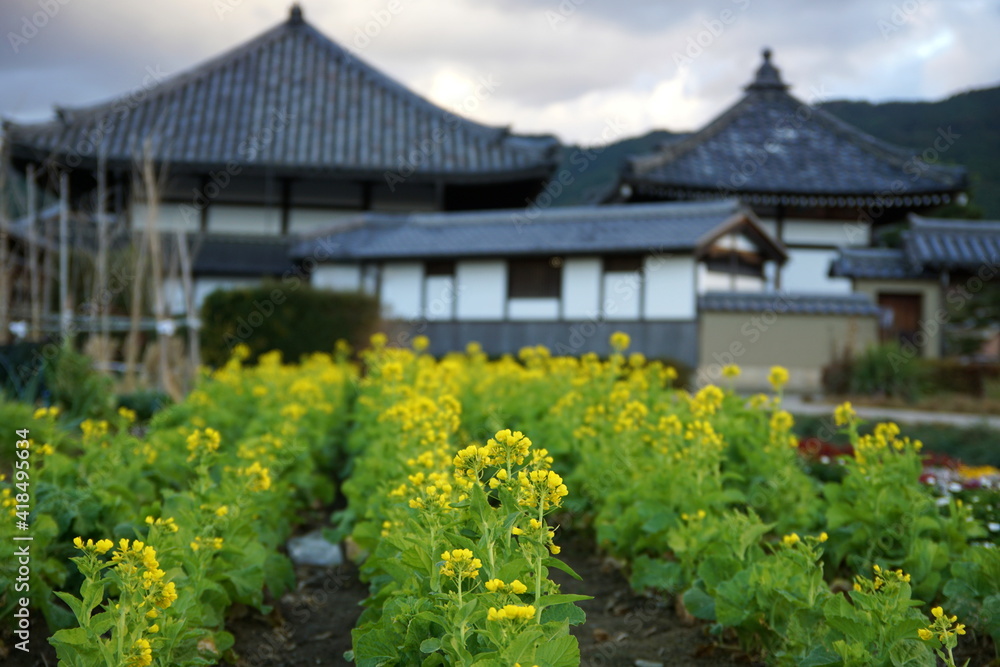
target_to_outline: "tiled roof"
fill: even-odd
[[[295,268],[289,257],[289,241],[276,238],[227,236],[204,236],[190,243],[193,247],[194,256],[192,270],[195,275],[216,275],[258,277],[279,277]]]
[[[710,203],[666,203],[571,207],[555,207],[547,209],[395,215],[381,214],[361,214],[350,228],[300,243],[293,248],[292,257],[315,257],[339,260],[521,256],[555,254],[689,252],[712,240],[735,225],[749,225],[766,255],[784,260],[784,248],[754,224],[737,202],[730,200]]]
[[[903,168],[917,153],[882,142],[820,109],[802,102],[788,93],[766,51],[765,61],[743,98],[703,129],[652,154],[631,158],[621,180],[641,194],[676,199],[739,195],[746,203],[834,206],[899,205],[913,206],[946,203],[952,194],[967,187],[965,168],[923,164],[918,175]]]
[[[918,278],[922,276],[922,272],[919,266],[914,266],[909,260],[903,250],[890,248],[842,248],[838,257],[831,264],[829,275],[833,277],[842,277],[868,279],[903,279]]]
[[[752,312],[759,313],[772,311],[778,314],[836,315],[853,316],[878,316],[882,310],[863,294],[836,295],[822,294],[805,294],[770,292],[709,292],[699,298],[698,305],[700,311],[732,312]]]
[[[905,252],[912,263],[932,269],[957,269],[973,271],[984,265],[997,265],[1000,261],[1000,221],[986,221],[935,219],[911,215],[909,219],[909,229],[903,235]]]
[[[231,161],[248,168],[264,167],[281,172],[331,172],[382,176],[406,165],[415,166],[414,178],[430,177],[473,181],[499,177],[546,177],[558,163],[559,142],[552,136],[522,136],[461,118],[427,101],[362,61],[306,23],[295,6],[289,19],[257,38],[194,69],[161,82],[140,95],[134,94],[92,107],[58,110],[58,119],[40,124],[7,124],[6,130],[16,156],[39,160],[54,157],[76,167],[71,151],[77,151],[84,164],[93,164],[101,147],[112,165],[131,165],[149,139],[157,159],[170,165],[171,170],[225,165]]]

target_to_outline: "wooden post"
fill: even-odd
[[[102,149],[98,160],[96,218],[98,237],[96,276],[92,302],[97,310],[91,309],[91,320],[95,313],[100,319],[99,336],[101,342],[98,362],[102,370],[106,370],[111,360],[109,321],[109,303],[105,303],[105,294],[110,294],[107,275],[108,253],[108,222],[105,214],[107,193],[106,180],[106,160]]]
[[[9,214],[9,202],[7,186],[8,170],[7,143],[4,142],[0,151],[0,345],[9,344],[11,336],[9,326],[11,319],[11,302],[12,282],[14,270],[9,258],[10,242],[8,212]]]
[[[141,322],[143,303],[143,283],[146,269],[148,224],[144,221],[139,242],[136,244],[135,226],[140,221],[132,219],[132,248],[135,255],[132,288],[130,302],[130,325],[125,350],[125,365],[124,386],[126,391],[134,391],[137,387],[137,381],[136,377],[140,353],[139,346],[139,330]],[[133,200],[141,185],[140,177],[136,176],[133,182]]]
[[[197,370],[200,363],[200,321],[199,314],[195,311],[193,277],[193,269],[189,251],[187,237],[183,231],[178,228],[177,235],[177,243],[180,265],[188,335],[189,371],[187,377],[192,379],[197,376]]]
[[[69,284],[69,174],[62,172],[59,179],[60,203],[59,228],[59,283],[60,305],[60,332],[64,344],[68,342],[72,321],[72,311],[70,299]]]
[[[151,142],[146,140],[143,163],[143,178],[146,196],[146,205],[149,212],[146,237],[149,244],[149,256],[151,264],[152,291],[154,315],[157,325],[160,374],[163,384],[162,388],[175,400],[181,400],[181,392],[173,380],[168,353],[173,334],[165,325],[168,321],[164,297],[164,282],[161,239],[157,225],[160,194],[159,182],[153,159]]]
[[[29,339],[38,340],[41,335],[41,300],[39,284],[39,273],[37,249],[37,210],[36,177],[34,164],[29,164],[26,171],[27,185],[28,228],[27,233],[28,267],[30,310],[30,330]]]

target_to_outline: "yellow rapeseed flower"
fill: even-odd
[[[773,366],[770,371],[768,378],[769,383],[771,384],[775,391],[780,391],[787,383],[789,379],[789,374],[787,369],[781,366]]]
[[[848,425],[856,415],[856,413],[850,402],[845,402],[836,408],[834,413],[835,425],[840,426]]]
[[[739,366],[734,364],[728,364],[722,367],[722,375],[727,378],[736,378],[741,374],[741,370]]]
[[[617,352],[622,352],[630,346],[630,336],[626,333],[618,331],[611,334],[609,341],[612,348]]]

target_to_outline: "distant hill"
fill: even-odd
[[[565,206],[597,203],[617,185],[618,175],[628,156],[651,152],[661,145],[686,135],[660,130],[656,130],[642,136],[625,139],[600,147],[565,146],[562,163],[556,173],[556,180],[562,174],[564,182],[572,178],[571,182],[554,200],[556,205]]]
[[[877,104],[861,101],[831,101],[820,106],[838,117],[887,142],[912,149],[917,154],[933,147],[940,130],[958,135],[950,147],[939,156],[940,163],[963,164],[969,171],[972,190],[971,210],[978,208],[985,218],[1000,219],[1000,121],[997,114],[1000,109],[1000,86],[958,94],[940,102],[894,102]],[[607,146],[598,153],[588,154],[585,149],[575,146],[566,147],[562,169],[568,169],[575,179],[555,201],[559,206],[589,203],[610,192],[617,182],[619,171],[627,156],[653,151],[658,145],[684,136],[666,131],[655,131],[640,137],[629,138]]]
[[[940,133],[950,130],[957,135],[952,146],[940,155],[940,162],[965,165],[969,172],[972,191],[971,204],[980,208],[984,218],[1000,219],[1000,117],[1000,86],[992,88],[965,92],[938,102],[893,102],[876,104],[860,101],[832,101],[821,105],[824,109],[880,139],[912,149],[918,153],[932,148]]]

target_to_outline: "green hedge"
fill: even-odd
[[[215,291],[208,296],[202,306],[201,350],[203,363],[213,366],[222,365],[229,357],[234,347],[244,342],[251,351],[250,362],[255,362],[258,356],[271,350],[280,350],[285,360],[295,362],[303,355],[315,352],[332,352],[337,339],[345,339],[356,347],[373,332],[378,320],[378,304],[376,298],[360,293],[341,293],[300,286],[292,289],[274,281],[258,287]]]

